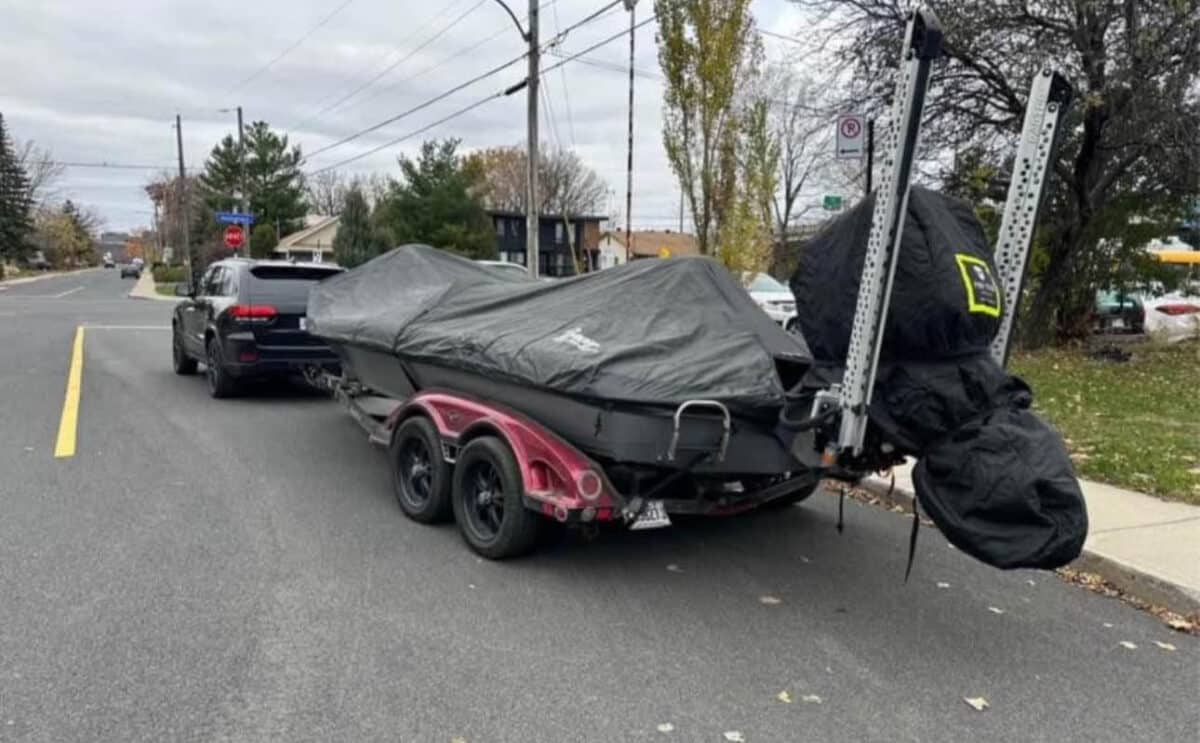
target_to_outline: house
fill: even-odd
[[[543,214],[539,216],[539,276],[568,276],[576,274],[576,259],[581,273],[599,269],[599,247],[602,223],[608,218],[600,216],[574,215],[565,218],[561,215]],[[498,256],[500,260],[526,265],[526,215],[520,212],[502,211],[488,211],[495,235]],[[575,250],[576,258],[570,253],[573,246]],[[568,223],[570,232],[568,241]]]
[[[305,218],[305,228],[283,238],[272,251],[274,257],[282,259],[293,259],[299,261],[321,263],[333,263],[333,240],[336,235],[340,218],[336,216],[310,216]]]
[[[628,259],[677,257],[699,255],[698,245],[694,235],[667,230],[636,230],[631,233],[631,248],[626,250],[626,232],[618,230],[605,233],[599,243],[600,268],[607,268],[625,263]]]

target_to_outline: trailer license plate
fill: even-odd
[[[298,321],[298,326],[301,331],[307,331],[307,320],[305,316],[301,316]]]
[[[640,530],[662,528],[671,526],[671,521],[661,500],[652,500],[647,502],[640,514],[630,527],[631,530]]]

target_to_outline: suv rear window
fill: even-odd
[[[259,265],[249,269],[249,280],[242,294],[257,303],[306,302],[310,287],[318,281],[340,273],[341,269],[330,267],[275,265]]]

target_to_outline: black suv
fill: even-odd
[[[185,288],[187,298],[175,307],[172,324],[173,367],[176,373],[183,375],[195,373],[198,362],[204,362],[210,394],[218,399],[236,394],[241,379],[281,375],[313,367],[336,371],[339,365],[337,357],[324,342],[305,331],[305,315],[309,290],[313,284],[343,270],[335,266],[241,259],[228,259],[212,264],[201,278],[197,292]]]

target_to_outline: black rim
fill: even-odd
[[[433,467],[429,450],[424,441],[416,437],[409,437],[401,447],[399,455],[402,489],[404,497],[415,506],[423,506],[429,502],[433,489]]]
[[[464,474],[462,493],[468,525],[481,541],[489,541],[496,538],[502,526],[504,517],[504,490],[499,471],[490,461],[485,460],[472,463]]]

